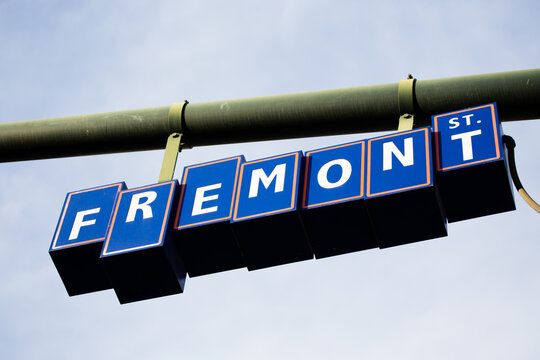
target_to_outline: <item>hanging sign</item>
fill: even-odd
[[[70,296],[108,289],[112,287],[108,277],[101,264],[100,257],[112,214],[116,201],[118,193],[127,188],[124,182],[113,184],[68,193],[65,200],[49,252],[51,257]]]
[[[502,138],[502,128],[498,120],[496,104],[492,103],[480,106],[438,115],[432,117],[435,145],[435,165],[438,172],[439,188],[449,222],[453,222],[498,213],[515,209],[512,187],[508,174],[508,168]]]
[[[366,144],[364,140],[306,152],[302,192],[302,207],[301,216],[316,259],[357,251],[374,248],[378,246],[365,203],[365,164]]]
[[[240,166],[245,160],[243,156],[229,158],[185,167],[182,179],[183,184],[173,227],[172,235],[185,264],[188,275],[192,277],[245,267],[245,262],[230,225],[232,216]]]
[[[183,292],[187,273],[192,277],[245,267],[253,270],[316,258],[321,258],[373,248],[383,248],[447,236],[447,223],[515,209],[495,103],[433,116],[433,127],[426,127],[309,151],[304,154],[299,151],[246,162],[243,155],[185,167],[181,186],[175,180],[127,190],[124,183],[115,184],[68,193],[49,253],[70,296],[111,288],[114,289],[121,304]]]

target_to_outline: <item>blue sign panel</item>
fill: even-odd
[[[55,250],[104,240],[118,192],[125,188],[125,183],[118,183],[84,190],[68,193],[63,207],[62,212],[51,246],[50,250]]]
[[[241,163],[245,161],[243,155],[191,166],[185,168],[183,178],[183,185],[174,227],[173,237],[190,277],[197,276],[244,267],[243,257],[231,228],[230,221],[232,215],[238,177]]]
[[[316,258],[320,258],[373,248],[377,246],[371,223],[366,209],[364,197],[365,187],[365,141],[359,141],[351,143],[306,152],[301,215],[314,253]]]
[[[300,176],[301,151],[292,153],[258,160],[244,163],[241,168],[233,218],[233,222],[241,221],[263,216],[271,215],[296,209],[297,201],[298,187]]]
[[[169,217],[173,203],[175,191],[178,185],[176,180],[123,191],[119,194],[118,202],[113,215],[110,229],[103,250],[102,256],[107,256],[153,247],[162,245],[167,234]]]
[[[366,204],[373,224],[380,248],[384,248],[443,236],[447,236],[446,222],[433,179],[431,144],[431,133],[430,128],[420,128],[415,130],[403,132],[368,140],[367,145],[367,159]]]
[[[502,158],[502,143],[496,107],[494,103],[449,113],[433,116],[433,127],[436,134],[435,143],[436,167],[438,171],[445,171],[462,167],[498,160]]]
[[[356,142],[310,151],[306,153],[305,176],[302,201],[302,208],[310,208],[362,198],[364,194],[364,171],[365,141],[358,141]]]
[[[244,258],[248,271],[313,258],[313,253],[297,210],[297,202],[302,156],[300,151],[292,153],[263,159],[244,163],[241,168],[232,222],[233,229]]]
[[[367,188],[366,193],[367,197],[375,197],[432,185],[433,181],[433,173],[431,163],[431,152],[430,129],[426,127],[410,131],[402,132],[368,140],[367,145]]]
[[[239,169],[244,160],[243,155],[201,164],[189,166],[184,169],[183,184],[174,228],[178,230],[186,228],[217,222],[230,220],[231,219]]]
[[[174,180],[120,192],[102,254],[101,259],[120,303],[126,303],[179,293],[183,292],[186,274],[184,266],[179,257],[176,249],[170,240],[169,236],[171,208],[176,207],[178,182]]]
[[[454,222],[516,209],[515,208],[511,183],[505,157],[504,146],[502,140],[502,130],[498,120],[496,104],[492,103],[484,105],[438,115],[432,117],[435,147],[435,166],[437,171],[437,178],[441,195],[449,222]]]
[[[50,249],[50,255],[70,296],[107,289],[111,287],[110,282],[100,263],[99,258],[117,196],[118,192],[126,188],[124,182],[68,193],[60,217]]]

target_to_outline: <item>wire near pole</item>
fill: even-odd
[[[524,188],[519,178],[517,171],[515,160],[515,152],[514,150],[516,146],[515,140],[510,136],[504,134],[503,139],[508,149],[509,161],[509,167],[513,183],[521,197],[525,200],[526,203],[538,213],[540,213],[540,205],[532,199]]]

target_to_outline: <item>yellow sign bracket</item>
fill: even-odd
[[[398,104],[400,116],[399,120],[398,131],[403,131],[412,130],[414,126],[414,102],[415,98],[414,93],[414,88],[416,80],[410,73],[406,80],[400,80],[398,86]]]
[[[160,173],[158,182],[162,182],[169,181],[173,179],[178,156],[181,151],[183,145],[182,140],[183,132],[172,132],[168,137]],[[182,103],[177,103],[172,105],[169,110],[169,124],[180,124],[180,131],[185,107],[188,103],[187,100]]]

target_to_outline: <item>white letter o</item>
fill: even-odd
[[[326,189],[330,189],[338,187],[342,185],[348,181],[351,175],[352,171],[352,167],[349,161],[345,159],[337,159],[329,162],[323,165],[318,172],[317,179],[320,186]],[[332,183],[328,181],[328,172],[330,168],[335,165],[339,165],[342,169],[342,173],[340,179],[337,181]]]

